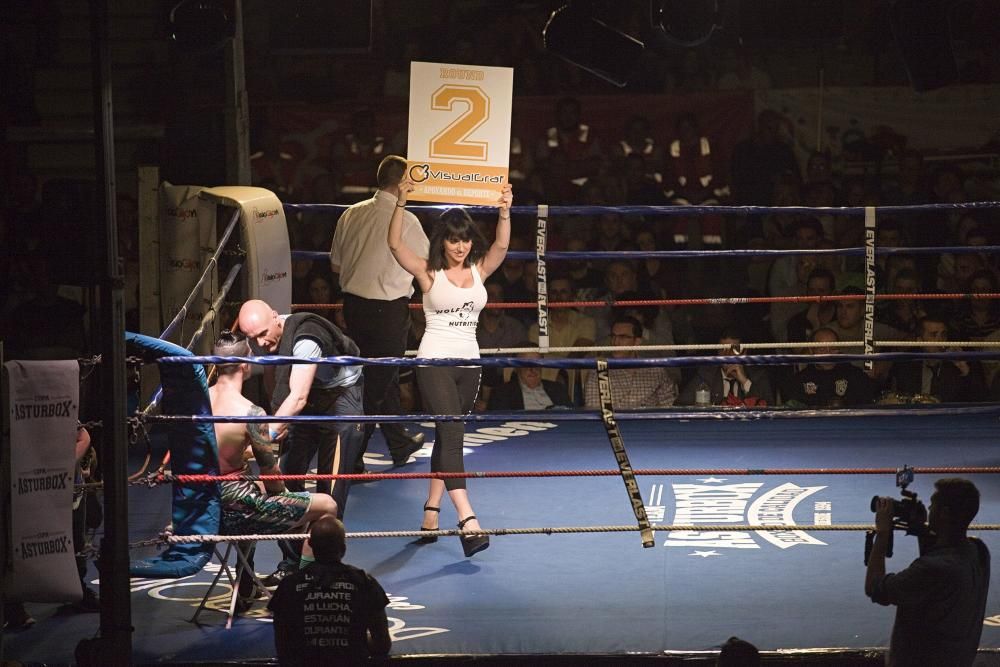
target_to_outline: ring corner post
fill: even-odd
[[[100,337],[102,360],[100,376],[104,400],[101,417],[104,428],[104,496],[106,516],[106,532],[101,544],[99,567],[101,583],[100,634],[98,641],[82,641],[76,650],[80,664],[129,665],[132,660],[132,638],[131,605],[128,567],[122,567],[128,560],[127,444],[126,423],[124,293],[122,272],[119,260],[115,210],[116,200],[110,36],[109,0],[90,0],[91,60],[95,140],[96,208],[97,220],[94,277],[99,285],[100,322],[105,329]]]

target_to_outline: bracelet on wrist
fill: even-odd
[[[395,205],[398,208],[405,208],[406,204],[405,202],[401,204],[397,202]]]

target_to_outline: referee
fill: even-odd
[[[412,276],[399,266],[391,254],[386,240],[388,227],[399,193],[398,186],[405,173],[406,161],[401,156],[389,155],[382,160],[377,170],[377,191],[372,198],[353,205],[343,213],[337,224],[330,254],[332,272],[339,273],[339,282],[344,295],[344,315],[350,337],[359,345],[361,355],[367,357],[402,357],[405,352],[410,321],[408,304],[414,290]],[[401,414],[398,367],[364,365],[364,413],[372,415]],[[410,434],[398,421],[380,425],[395,467],[406,464],[410,455],[423,445],[424,434]],[[408,211],[403,211],[403,238],[405,243],[417,253],[427,255],[429,243],[418,219]],[[375,423],[366,423],[363,443],[355,468],[355,472],[364,472],[362,456],[374,431]]]

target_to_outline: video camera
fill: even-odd
[[[906,487],[914,481],[914,470],[910,467],[905,465],[896,472],[896,486],[901,489],[901,499],[893,499],[893,509],[892,513],[894,528],[904,530],[907,535],[917,536],[922,550],[924,538],[928,534],[927,520],[928,514],[925,506],[918,498],[916,492],[909,491]],[[864,562],[867,567],[876,531],[867,531],[866,536]],[[886,554],[887,558],[893,556],[893,533],[889,533]],[[879,496],[873,496],[870,505],[871,512],[876,512]]]

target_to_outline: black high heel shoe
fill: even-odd
[[[489,535],[481,535],[469,536],[461,535],[460,538],[465,556],[470,557],[484,550],[489,547],[490,540]],[[460,530],[470,521],[478,518],[474,515],[471,515],[460,521],[457,525]]]
[[[416,540],[416,544],[429,544],[434,543],[438,540],[438,536],[423,536]],[[440,508],[427,506],[425,504],[424,511],[440,512]],[[432,531],[439,530],[436,528],[432,529],[421,526],[420,531]]]

